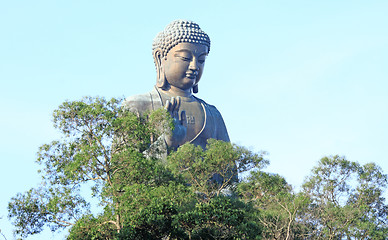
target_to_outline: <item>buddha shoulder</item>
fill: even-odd
[[[159,99],[152,91],[148,93],[131,96],[125,99],[122,105],[123,109],[136,113],[142,113],[146,111],[150,111],[159,108],[161,104]]]

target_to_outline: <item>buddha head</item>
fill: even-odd
[[[195,23],[191,21],[181,20],[176,20],[167,25],[165,29],[157,35],[153,42],[153,46],[152,50],[157,73],[157,81],[156,86],[164,90],[168,90],[172,88],[198,93],[198,83],[201,77],[206,57],[210,50],[210,40],[207,34]]]

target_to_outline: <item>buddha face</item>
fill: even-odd
[[[174,87],[184,91],[191,91],[192,87],[200,80],[204,66],[205,61],[208,51],[208,47],[202,44],[183,42],[185,43],[180,43],[175,46],[168,52],[166,57],[162,59],[162,65],[165,76],[167,81],[172,88]]]

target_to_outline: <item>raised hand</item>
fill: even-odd
[[[181,103],[181,99],[178,95],[178,97],[172,97],[171,100],[167,100],[165,105],[165,109],[170,113],[173,119],[174,123],[174,130],[173,130],[171,135],[166,136],[166,142],[169,147],[172,147],[176,149],[178,147],[183,144],[187,134],[187,124],[186,115],[185,111],[181,111],[181,114],[179,114],[179,110]]]

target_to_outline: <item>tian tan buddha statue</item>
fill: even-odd
[[[164,136],[163,142],[170,148],[175,149],[187,142],[201,146],[204,150],[207,143],[207,139],[212,138],[229,142],[229,137],[222,117],[217,108],[194,96],[198,91],[198,86],[204,67],[206,58],[210,49],[210,40],[207,34],[195,23],[191,21],[177,20],[171,23],[161,32],[154,39],[152,51],[154,60],[156,67],[157,79],[155,87],[149,93],[128,97],[123,104],[124,109],[140,114],[146,111],[155,110],[159,108],[166,108],[171,114],[174,120],[175,128],[171,136]]]

